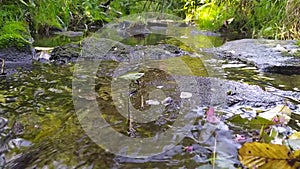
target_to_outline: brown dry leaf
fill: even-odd
[[[299,167],[300,167],[300,163],[297,160],[292,152],[284,145],[271,144],[263,143],[253,142],[251,143],[245,143],[239,150],[239,158],[241,162],[244,166],[248,167],[251,169],[255,168],[256,169],[295,169]]]

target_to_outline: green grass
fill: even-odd
[[[22,22],[18,22],[15,21],[11,22],[6,22],[0,31],[0,48],[15,47],[16,47],[21,50],[22,49],[28,45],[30,44],[28,40],[31,36],[30,35],[28,27]]]
[[[185,4],[183,8],[186,15],[186,21],[196,23],[201,29],[212,30],[218,30],[223,25],[224,21],[233,19],[233,22],[227,26],[227,30],[233,32],[247,33],[256,38],[260,37],[278,39],[300,39],[299,27],[300,19],[300,3],[296,0],[275,0],[271,1],[267,0],[254,0],[250,1],[242,0],[219,0],[201,1],[201,2],[194,0],[184,0]]]
[[[0,36],[0,48],[16,47],[20,50],[21,50],[29,44],[29,42],[20,35],[18,34],[5,34]]]
[[[71,30],[80,27],[81,30],[92,25],[101,25],[123,16],[145,12],[156,12],[174,14],[180,16],[188,22],[197,24],[199,28],[207,30],[217,30],[222,27],[223,23],[227,20],[234,20],[227,27],[228,31],[233,32],[246,33],[251,35],[256,38],[260,37],[278,39],[300,39],[300,1],[296,0],[253,0],[249,1],[245,0],[167,0],[160,1],[156,0],[151,1],[127,0],[112,1],[102,0],[12,0],[2,2],[0,9],[0,27],[2,27],[6,21],[28,21],[31,31],[38,33],[44,33],[49,34],[52,28],[57,28],[67,30]]]

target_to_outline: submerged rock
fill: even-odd
[[[33,51],[29,45],[28,46],[23,48],[24,49],[19,49],[15,47],[11,47],[5,48],[0,49],[0,63],[1,61],[0,70],[0,76],[3,75],[8,75],[17,72],[17,69],[22,69],[22,70],[26,69],[26,70],[31,68],[32,62]],[[3,73],[2,71],[3,69]]]
[[[300,57],[296,56],[300,49],[295,43],[295,41],[282,41],[276,40],[254,39],[243,39],[241,40],[231,41],[226,43],[222,46],[214,50],[217,57],[235,60],[239,60],[246,63],[255,65],[257,67],[262,71],[266,72],[284,74],[289,75],[296,74],[300,74]]]
[[[261,87],[254,85],[250,85],[238,82],[228,80],[224,80],[215,78],[197,78],[198,85],[199,87],[198,92],[196,97],[201,97],[203,103],[208,106],[212,105],[224,107],[225,108],[235,106],[247,106],[265,109],[266,108],[270,108],[278,104],[284,103],[284,98],[265,91]]]

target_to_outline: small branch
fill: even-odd
[[[5,60],[4,59],[0,59],[2,60],[2,64],[0,74],[4,74],[5,62]]]
[[[213,169],[215,169],[215,165],[216,155],[217,141],[217,136],[215,132],[214,148],[213,153],[213,161],[212,165]]]

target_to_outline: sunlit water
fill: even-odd
[[[0,113],[3,118],[1,124],[1,148],[2,158],[1,163],[6,163],[4,168],[100,168],[182,168],[210,167],[214,143],[216,139],[219,146],[228,148],[218,150],[229,155],[218,163],[233,167],[237,160],[236,148],[231,149],[227,145],[233,145],[232,136],[230,131],[225,132],[221,130],[213,134],[212,127],[204,123],[201,116],[204,112],[200,105],[198,110],[190,110],[197,115],[191,134],[184,139],[169,151],[151,157],[135,159],[118,156],[106,151],[90,139],[79,122],[74,109],[72,94],[72,85],[74,65],[58,66],[36,63],[30,71],[22,71],[10,77],[2,77],[0,95]],[[144,73],[144,77],[131,83],[129,88],[131,92],[128,97],[131,103],[135,109],[146,110],[151,107],[145,103],[149,98],[146,92],[155,90],[160,86],[166,87],[164,92],[175,100],[166,108],[161,110],[163,115],[159,118],[149,123],[135,123],[120,115],[119,110],[114,106],[111,93],[111,82],[113,78],[112,73],[119,63],[109,61],[101,63],[95,79],[95,89],[98,105],[103,117],[115,130],[129,137],[138,138],[152,137],[169,129],[177,118],[180,107],[180,93],[173,77],[158,70],[145,67],[139,73]],[[300,84],[300,76],[288,76],[273,74],[262,74],[252,67],[243,63],[213,60],[211,56],[201,54],[200,48],[219,46],[225,41],[220,37],[214,36],[206,36],[195,33],[191,36],[191,30],[185,30],[177,39],[155,34],[151,34],[141,37],[130,38],[122,42],[131,45],[144,45],[164,43],[174,44],[186,50],[194,49],[199,52],[192,57],[188,56],[168,59],[159,63],[163,67],[168,67],[174,76],[186,76],[176,64],[180,59],[188,65],[193,75],[201,77],[211,76],[254,84],[264,87],[269,86],[285,90],[297,91]],[[185,151],[185,147],[194,144],[194,152]],[[91,98],[87,95],[80,99],[88,102]],[[192,138],[198,138],[201,143],[197,144]],[[214,136],[208,138],[210,134]],[[219,135],[218,139],[214,135]]]

